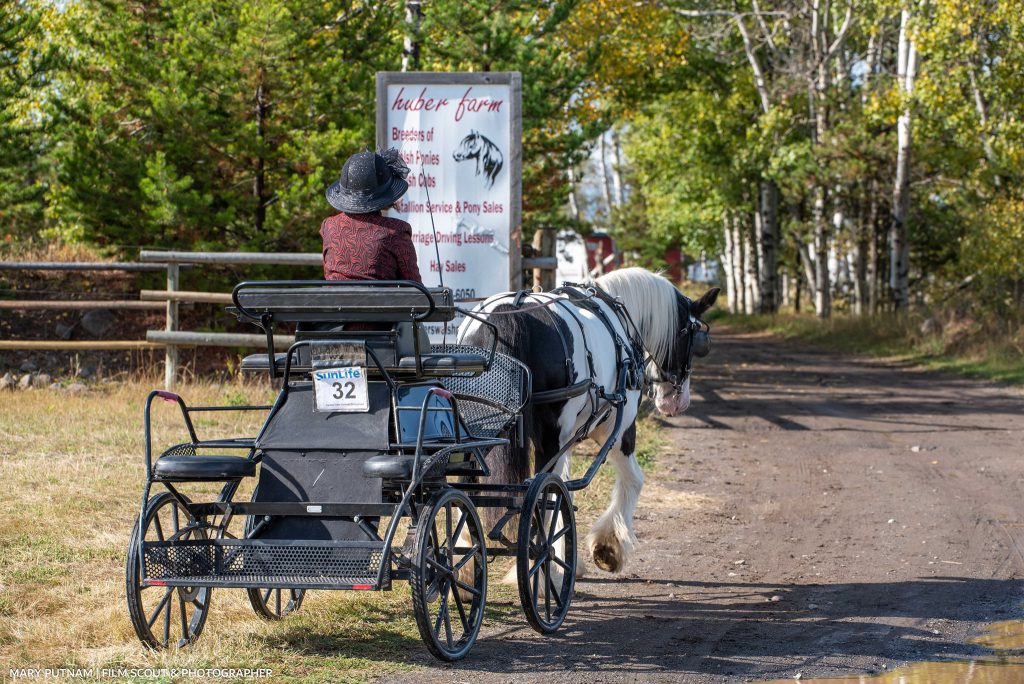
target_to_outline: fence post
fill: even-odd
[[[540,228],[535,233],[533,240],[533,246],[540,257],[556,257],[555,230],[547,228]],[[556,279],[554,270],[535,268],[533,272],[533,291],[548,291],[554,289]]]
[[[173,390],[175,386],[178,361],[178,347],[172,344],[167,344],[165,354],[165,389]],[[165,330],[174,331],[178,330],[179,303],[170,297],[166,303],[166,321]],[[178,263],[167,263],[167,273],[166,288],[169,292],[178,290],[180,283],[180,268]]]

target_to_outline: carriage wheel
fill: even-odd
[[[560,627],[569,609],[573,594],[576,569],[576,530],[573,506],[566,487],[560,478],[550,473],[542,473],[533,479],[525,497],[518,530],[517,575],[521,605],[529,624],[542,635],[552,633]]]
[[[306,592],[304,589],[291,589],[276,587],[247,588],[248,599],[255,613],[261,618],[272,621],[279,620],[296,611],[300,608]],[[245,522],[244,535],[247,539],[257,524],[254,516],[248,516]],[[252,495],[252,500],[255,501],[259,487]]]
[[[205,539],[207,535],[204,529],[189,525],[188,514],[168,491],[152,496],[147,504],[142,525],[136,520],[127,556],[126,571],[126,588],[129,613],[135,631],[144,645],[156,649],[165,649],[171,646],[182,647],[197,639],[205,624],[209,612],[212,589],[208,587],[183,587],[143,586],[141,582],[140,555],[141,551],[140,536],[145,542]]]
[[[485,537],[474,504],[463,491],[447,488],[443,493],[436,495],[421,514],[416,523],[416,550],[410,580],[415,616],[421,637],[433,655],[442,660],[453,661],[464,657],[474,644],[482,622],[486,596],[487,568]]]

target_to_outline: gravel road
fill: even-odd
[[[811,351],[763,336],[717,334],[714,352],[696,369],[693,404],[687,414],[665,422],[668,449],[649,478],[638,509],[638,551],[622,576],[592,570],[578,583],[575,603],[563,629],[553,637],[539,637],[522,622],[486,626],[468,660],[454,666],[441,666],[423,655],[417,671],[391,681],[458,682],[712,682],[843,675],[886,670],[911,661],[967,659],[987,652],[967,641],[990,622],[1024,618],[1024,480],[1024,394],[1019,390],[884,362]]]

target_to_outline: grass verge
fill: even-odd
[[[723,314],[715,318],[715,322],[737,332],[765,332],[786,339],[802,340],[829,350],[876,356],[896,357],[930,368],[955,372],[969,376],[1024,386],[1024,327],[1014,323],[958,317],[950,313],[925,319],[922,315],[881,315],[859,318],[846,316],[823,320],[807,315],[784,314],[743,316]]]

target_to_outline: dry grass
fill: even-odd
[[[143,404],[149,386],[138,383],[111,384],[80,395],[44,390],[0,393],[0,477],[4,490],[0,503],[0,658],[5,667],[271,667],[276,681],[360,681],[414,667],[409,655],[422,653],[406,584],[398,584],[391,593],[311,592],[299,613],[279,623],[265,623],[253,614],[242,590],[216,590],[210,618],[200,640],[186,650],[152,654],[139,645],[128,619],[124,588],[124,561],[132,522],[139,508],[143,482]],[[268,401],[272,394],[266,387],[196,383],[181,391],[191,405]],[[248,414],[204,414],[196,420],[200,438],[254,434],[263,413]],[[494,567],[485,625],[520,622],[515,590],[498,582],[506,567]],[[606,468],[591,488],[578,497],[581,536],[606,502],[612,477]],[[158,449],[186,438],[174,405],[157,402],[154,411]],[[643,459],[648,465],[661,446],[653,425],[640,431]]]
[[[862,318],[838,315],[826,321],[804,314],[791,314],[742,316],[738,315],[716,315],[715,320],[726,324],[731,330],[743,332],[767,332],[780,337],[805,341],[824,348],[855,354],[902,358],[931,368],[954,371],[968,376],[1024,385],[1024,328],[1018,320],[1001,319],[991,314],[964,315],[952,310],[935,312],[936,330],[926,333],[921,330],[926,316],[921,312],[900,316],[879,314]]]

